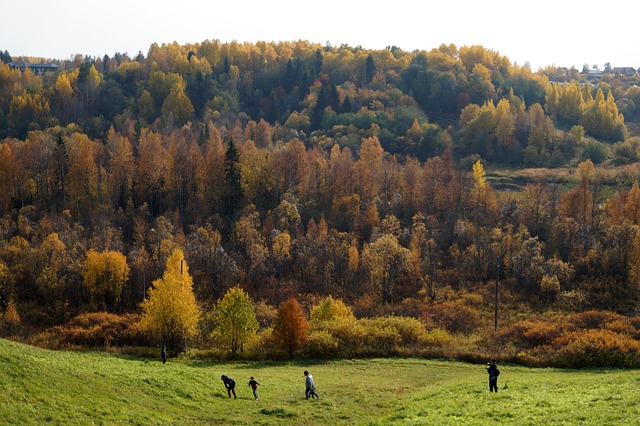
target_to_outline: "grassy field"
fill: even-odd
[[[605,370],[569,371],[502,365],[498,394],[489,394],[484,366],[454,362],[412,359],[382,359],[309,363],[218,363],[193,359],[171,360],[164,366],[156,360],[148,360],[101,352],[53,352],[0,340],[0,424],[186,424],[331,425],[354,424],[370,425],[447,424],[599,424],[637,424],[640,417],[640,371]],[[315,376],[320,400],[305,400],[303,372],[306,368]],[[238,400],[229,399],[220,379],[220,374],[226,374],[238,381]],[[247,383],[252,374],[261,384],[259,390],[260,400],[254,401]]]

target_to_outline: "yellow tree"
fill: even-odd
[[[381,145],[379,139],[375,136],[363,139],[359,154],[360,158],[356,162],[353,168],[355,188],[364,205],[379,195],[382,185],[382,181],[384,150]]]
[[[198,324],[201,314],[192,289],[192,278],[189,274],[188,268],[182,250],[175,248],[166,263],[166,267],[163,277],[154,281],[148,297],[141,305],[142,311],[141,328],[159,342],[167,346],[168,351],[178,352],[184,349],[188,340],[198,336]]]
[[[248,342],[255,334],[259,327],[256,317],[253,303],[249,295],[242,290],[238,285],[236,287],[229,289],[222,299],[217,302],[216,309],[217,313],[216,322],[216,337],[220,344],[229,351],[233,357],[243,350],[244,344]]]
[[[275,174],[272,167],[269,163],[270,161],[271,151],[264,149],[259,149],[252,141],[248,141],[243,145],[239,163],[241,178],[242,191],[246,198],[247,202],[254,204],[259,208],[266,208],[268,202],[275,187]]]
[[[272,255],[277,263],[283,262],[291,258],[291,238],[288,232],[287,231],[281,232],[274,236],[272,240]]]
[[[491,187],[486,180],[484,169],[479,160],[473,165],[473,177],[474,185],[472,189],[472,195],[470,209],[470,218],[474,226],[471,229],[475,243],[468,247],[467,251],[475,263],[473,267],[475,273],[486,273],[486,269],[491,255],[491,248],[490,241],[491,229],[497,216],[498,211],[496,197]]]
[[[473,166],[473,181],[474,179],[473,193],[476,212],[478,215],[478,222],[482,222],[482,219],[489,220],[497,211],[497,201],[494,193],[491,187],[487,182],[484,169],[479,159]]]
[[[506,99],[501,99],[498,103],[495,111],[496,117],[496,122],[495,135],[497,139],[499,154],[499,158],[501,158],[502,150],[503,147],[509,150],[513,147],[515,140],[514,136],[515,132],[515,121],[510,102]]]
[[[576,81],[574,84],[562,86],[563,87],[558,89],[559,94],[557,114],[560,119],[564,119],[573,124],[579,124],[582,116],[582,110],[584,105],[584,101],[579,84]]]
[[[391,234],[385,234],[369,246],[366,257],[368,261],[370,278],[373,285],[377,288],[381,295],[383,303],[390,303],[392,300],[394,289],[396,282],[404,276],[409,270],[411,253],[407,248],[401,246],[395,236]]]
[[[328,296],[315,306],[312,309],[310,315],[311,324],[315,327],[325,324],[331,324],[337,322],[346,321],[351,323],[355,322],[355,317],[351,309],[340,299],[335,299],[331,296]]]
[[[58,102],[60,111],[62,118],[65,123],[71,120],[71,111],[72,113],[74,98],[73,100],[74,92],[69,78],[66,73],[60,73],[57,80],[56,79],[55,88],[56,99]]]
[[[98,166],[98,159],[99,155],[102,150],[102,144],[91,141],[85,134],[74,133],[69,139],[69,167],[67,176],[68,182],[69,197],[73,212],[83,220],[88,221],[92,220],[92,211],[95,203],[98,199],[100,187],[100,170]]]
[[[194,108],[190,100],[185,92],[185,84],[181,82],[173,85],[168,95],[164,101],[162,107],[162,114],[165,121],[169,122],[173,121],[176,125],[181,126],[187,122],[188,120],[193,118]]]
[[[100,252],[90,249],[87,254],[84,265],[84,285],[88,288],[93,302],[98,308],[108,310],[113,310],[120,301],[122,294],[122,290],[129,277],[129,267],[125,256],[121,253],[117,251],[108,251]]]
[[[40,93],[30,93],[25,90],[23,93],[13,96],[9,105],[9,112],[8,117],[18,135],[22,138],[26,137],[28,130],[37,129],[44,127],[50,112],[50,104],[44,95]]]
[[[31,251],[30,256],[28,270],[35,280],[39,295],[43,303],[49,306],[53,306],[55,302],[66,289],[69,273],[69,267],[72,261],[67,251],[65,244],[61,241],[56,233],[51,233],[36,247]]]

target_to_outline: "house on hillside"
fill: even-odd
[[[601,70],[597,69],[588,69],[587,74],[587,78],[598,78],[602,77],[603,73]]]
[[[8,64],[11,69],[19,69],[21,72],[28,68],[35,74],[41,75],[47,72],[54,72],[58,70],[58,65],[51,63],[31,64],[27,61],[20,61],[16,62],[11,62]]]
[[[615,67],[611,69],[611,73],[615,75],[626,76],[632,76],[636,74],[637,72],[635,68],[631,67]]]

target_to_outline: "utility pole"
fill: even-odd
[[[498,328],[498,300],[499,302],[498,295],[499,290],[500,270],[500,257],[498,254],[497,259],[497,273],[496,277],[495,294],[495,302],[494,323],[495,331],[497,334]]]

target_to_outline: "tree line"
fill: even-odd
[[[257,139],[270,134],[270,126],[263,121],[223,132],[211,124],[205,142],[197,129],[181,128],[164,135],[143,129],[135,147],[126,136],[111,130],[104,144],[68,129],[61,132],[31,131],[25,141],[6,139],[0,149],[0,208],[2,212],[0,255],[0,294],[4,303],[10,299],[44,308],[54,316],[89,310],[124,312],[138,309],[153,281],[162,275],[167,257],[174,248],[181,247],[193,272],[195,292],[202,301],[214,301],[237,282],[266,300],[277,302],[285,294],[309,293],[334,294],[351,301],[370,293],[381,303],[391,303],[425,294],[434,295],[436,287],[464,285],[493,278],[498,256],[503,278],[524,292],[553,299],[560,290],[581,290],[592,296],[594,306],[617,307],[637,298],[637,228],[640,217],[635,208],[640,191],[632,168],[627,189],[607,194],[605,171],[587,159],[576,168],[573,188],[565,189],[543,181],[528,184],[517,196],[498,199],[479,160],[468,170],[458,167],[450,151],[421,163],[413,157],[403,161],[384,151],[376,134],[362,140],[359,152],[335,145],[328,152],[318,147],[307,148],[297,137],[287,142]]]
[[[75,125],[91,138],[104,140],[110,128],[125,134],[131,126],[163,131],[190,123],[206,133],[206,123],[213,122],[219,127],[234,128],[236,120],[265,120],[289,141],[292,131],[306,143],[325,147],[337,143],[357,150],[362,136],[374,126],[379,128],[378,136],[385,151],[404,156],[415,156],[421,160],[441,154],[450,147],[458,158],[478,153],[490,161],[536,165],[551,156],[556,163],[571,160],[581,141],[563,136],[565,126],[581,126],[585,134],[606,142],[624,142],[628,135],[622,114],[636,122],[640,114],[639,76],[623,77],[610,74],[595,82],[576,72],[561,79],[553,68],[534,73],[530,69],[511,64],[508,58],[481,46],[444,45],[430,51],[407,52],[394,46],[380,51],[348,46],[323,46],[303,41],[272,43],[224,43],[207,40],[201,43],[151,45],[146,57],[140,52],[134,59],[122,54],[100,58],[78,56],[72,60],[59,61],[60,72],[41,75],[8,67],[10,56],[6,50],[0,65],[0,137],[26,138],[28,131]],[[490,103],[496,106],[499,117],[488,118]]]

